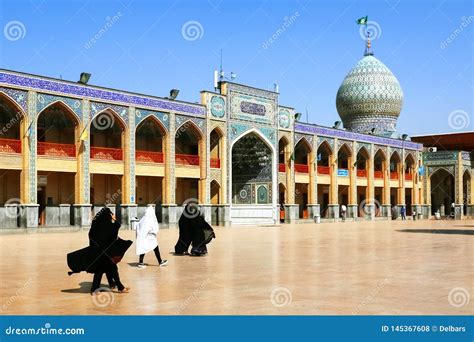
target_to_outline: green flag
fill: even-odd
[[[368,20],[368,16],[364,16],[366,17],[363,17],[357,20],[356,23],[359,25],[367,25]]]

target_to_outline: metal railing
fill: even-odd
[[[2,138],[1,140],[0,138],[0,153],[21,153],[21,140],[13,139],[6,139]]]
[[[37,155],[43,155],[57,157],[72,157],[72,158],[76,157],[76,146],[73,144],[54,143],[50,142],[38,142],[37,149]]]
[[[199,165],[199,160],[200,160],[198,155],[180,154],[176,154],[175,156],[175,160],[176,164],[185,165]]]
[[[107,160],[123,160],[123,153],[122,149],[115,148],[95,147],[91,147],[90,150],[91,150],[90,154],[92,159]]]
[[[294,164],[295,172],[302,173],[308,173],[309,171],[308,165],[304,164]]]
[[[137,162],[142,163],[164,163],[164,156],[162,152],[146,151],[137,150],[135,153],[135,158]]]

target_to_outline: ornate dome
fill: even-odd
[[[347,75],[343,81],[338,91],[336,99],[336,107],[346,129],[357,132],[366,133],[384,134],[396,131],[397,120],[402,108],[403,102],[403,92],[397,79],[385,65],[371,54],[363,57]]]

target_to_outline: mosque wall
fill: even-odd
[[[26,207],[24,216],[39,217],[45,205],[73,204],[73,224],[86,227],[90,221],[91,205],[116,204],[115,209],[125,225],[146,203],[161,205],[163,225],[176,226],[182,202],[191,200],[199,204],[206,219],[222,225],[243,222],[249,223],[290,222],[320,215],[329,219],[338,219],[341,204],[349,206],[350,217],[355,218],[364,213],[364,218],[389,217],[393,204],[412,207],[428,215],[429,198],[426,178],[433,170],[422,173],[422,145],[409,141],[296,122],[294,109],[278,103],[278,93],[227,82],[222,83],[218,92],[201,91],[201,104],[193,104],[7,71],[0,71],[0,100],[11,108],[8,119],[22,123],[20,139],[6,139],[0,135],[0,160],[6,172],[0,178],[1,206],[13,201]],[[255,157],[261,168],[249,181],[249,190],[233,192],[233,146],[242,138],[252,135],[269,147],[269,154]],[[51,148],[44,155],[38,156],[36,119],[39,113],[57,102],[77,120],[75,138],[66,145],[57,132],[44,138]],[[145,121],[162,133],[151,143],[141,133],[140,126]],[[104,147],[107,129],[118,132],[121,142],[113,147]],[[356,157],[362,147],[367,155],[366,169],[358,169]],[[294,158],[295,145],[304,141],[307,156],[303,159]],[[378,150],[383,151],[385,167],[375,169],[374,157]],[[410,154],[415,162],[410,177],[405,174],[405,161]],[[336,157],[341,149],[348,151],[348,160],[342,166]],[[387,167],[393,153],[400,156],[393,172]],[[235,203],[236,196],[252,196],[252,200],[246,204]],[[330,153],[321,160],[319,150],[323,147]],[[456,197],[472,200],[473,195],[457,193]],[[452,170],[456,178],[464,177],[464,172]],[[63,183],[58,175],[66,172],[68,181]],[[46,171],[55,174],[43,184]],[[39,194],[38,187],[46,186],[46,195]],[[25,218],[25,222],[33,229],[38,226]],[[91,126],[96,134],[91,140]],[[468,189],[474,188],[470,181]],[[412,203],[405,203],[408,197]]]

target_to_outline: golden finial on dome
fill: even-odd
[[[374,55],[372,54],[374,53],[370,51],[371,45],[370,37],[370,33],[368,30],[367,33],[366,47],[364,56]]]

